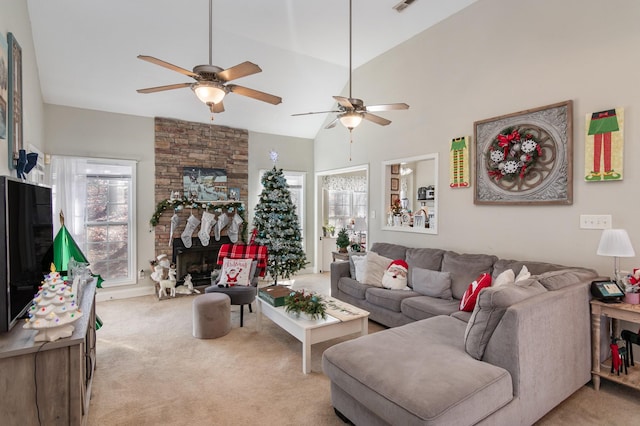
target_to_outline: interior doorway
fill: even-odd
[[[333,252],[337,251],[336,243],[337,233],[344,227],[350,235],[350,242],[360,244],[366,249],[368,230],[369,195],[369,164],[325,171],[316,172],[314,193],[316,202],[315,217],[316,247],[315,252],[315,272],[328,272],[333,258]]]

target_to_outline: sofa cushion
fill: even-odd
[[[471,282],[477,278],[480,274],[485,273],[491,274],[493,263],[497,260],[496,256],[481,254],[460,254],[450,251],[445,251],[443,258],[441,271],[446,272],[450,272],[452,276],[452,293],[454,298],[461,299],[466,290]]]
[[[448,300],[436,298],[428,296],[418,296],[404,299],[401,303],[401,312],[407,317],[415,321],[424,319],[439,315],[449,315],[455,312],[459,312],[459,302],[454,299]]]
[[[486,288],[479,293],[475,307],[467,325],[464,338],[465,342],[465,349],[470,355],[479,360],[483,357],[486,346],[504,313],[509,306],[536,295],[547,291],[536,279],[526,279],[518,282],[497,287]]]
[[[365,257],[366,253],[367,252],[350,252],[349,255],[350,272],[351,278],[355,279],[359,279],[357,278],[356,269],[356,260],[361,260],[364,255]]]
[[[414,268],[422,268],[436,271],[440,271],[443,257],[445,251],[440,249],[426,248],[407,248],[406,251],[406,259],[405,259],[409,266],[408,285],[412,288],[412,279],[411,270]]]
[[[468,287],[466,291],[460,301],[459,308],[460,310],[470,312],[474,309],[478,295],[481,290],[491,285],[491,276],[487,273],[483,273],[476,278]]]
[[[389,243],[379,242],[375,242],[372,246],[370,250],[375,252],[385,257],[392,259],[405,259],[405,256],[407,248],[405,246]]]
[[[366,263],[363,280],[361,282],[378,287],[382,287],[382,278],[386,270],[393,259],[388,258],[380,255],[375,252],[371,251],[366,254]]]
[[[560,289],[567,286],[575,284],[582,281],[587,281],[596,278],[598,275],[596,271],[584,268],[570,268],[562,270],[551,271],[536,275],[531,277],[537,279],[546,289],[552,291]]]
[[[366,290],[372,286],[364,284],[359,282],[354,279],[347,277],[342,277],[338,282],[338,288],[340,292],[347,294],[355,298],[365,300]]]
[[[521,270],[523,266],[527,266],[528,270],[532,275],[536,275],[555,270],[567,269],[566,266],[556,264],[541,262],[523,261],[507,259],[498,259],[493,266],[493,273],[492,275],[494,279],[501,273],[508,269],[512,269],[516,274]]]
[[[428,269],[416,268],[411,269],[411,274],[413,282],[413,290],[423,295],[442,299],[451,300],[453,299],[451,289],[451,274],[448,272],[441,272]]]
[[[366,300],[370,303],[395,312],[401,312],[401,303],[404,299],[412,297],[419,296],[419,294],[410,290],[393,290],[381,288],[371,287],[367,289],[365,296]]]
[[[444,315],[386,330],[334,345],[323,353],[323,371],[335,385],[350,395],[354,395],[374,414],[388,424],[407,425],[417,424],[432,425],[457,425],[476,424],[511,401],[513,397],[511,376],[505,369],[473,359],[465,352],[463,339],[466,323]]]

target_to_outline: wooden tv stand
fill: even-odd
[[[28,425],[36,424],[49,425],[57,424],[72,425],[82,425],[87,423],[93,374],[96,359],[95,304],[96,283],[94,279],[85,285],[80,296],[80,307],[84,315],[74,323],[75,330],[71,337],[45,343],[41,342],[33,343],[37,331],[24,329],[21,323],[16,324],[10,332],[0,334],[0,387],[4,396],[0,399],[0,423],[11,425],[17,424]]]

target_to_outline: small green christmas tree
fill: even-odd
[[[267,271],[277,284],[279,276],[287,279],[296,272],[304,268],[307,263],[305,254],[302,247],[302,239],[295,206],[292,201],[288,185],[282,171],[274,166],[272,170],[266,172],[262,178],[263,190],[255,209],[254,225],[257,231],[255,243],[267,246],[268,254]]]
[[[338,233],[336,241],[336,245],[339,249],[340,252],[345,252],[347,251],[347,247],[350,245],[350,241],[348,233],[346,229],[342,228]]]

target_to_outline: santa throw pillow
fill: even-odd
[[[385,272],[382,279],[382,286],[389,289],[396,289],[401,290],[407,288],[407,280],[408,264],[404,260],[398,259],[391,262]]]
[[[234,259],[224,258],[220,279],[218,283],[219,286],[250,285],[250,275],[252,259]]]
[[[483,288],[491,286],[491,275],[487,273],[483,273],[474,280],[469,286],[461,299],[459,308],[462,311],[472,312],[475,306],[477,298],[479,293]]]

